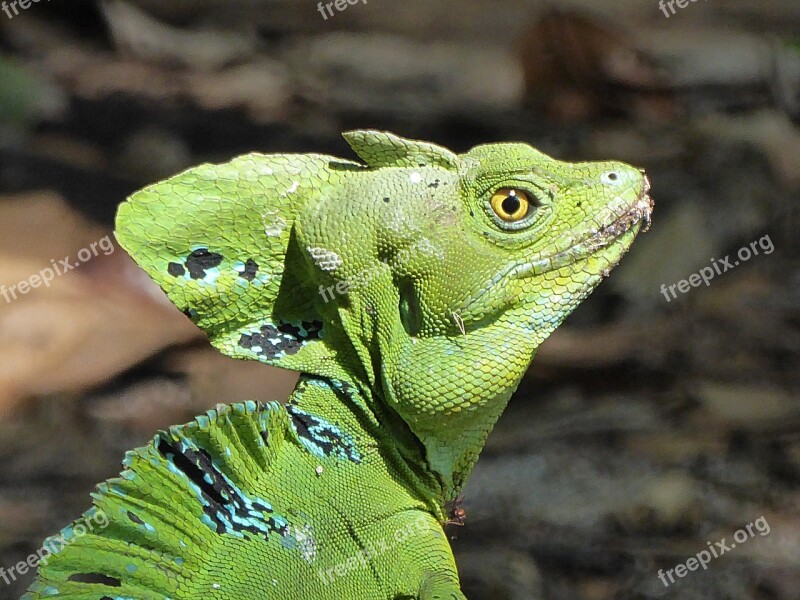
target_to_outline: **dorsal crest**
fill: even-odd
[[[453,170],[457,169],[458,159],[456,154],[444,147],[431,143],[406,139],[388,132],[373,130],[353,130],[342,135],[354,151],[368,166],[373,168],[390,167],[417,167],[434,166]]]

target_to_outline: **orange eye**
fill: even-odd
[[[490,202],[492,209],[499,218],[505,222],[511,223],[515,223],[520,221],[528,215],[532,203],[527,192],[514,188],[500,188],[493,195]]]

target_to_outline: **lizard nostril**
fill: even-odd
[[[606,184],[619,185],[621,178],[619,172],[615,171],[607,171],[602,174],[600,178],[602,183]]]

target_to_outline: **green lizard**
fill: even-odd
[[[375,131],[353,131],[344,136],[364,164],[321,155],[250,154],[221,165],[202,165],[138,192],[118,208],[117,240],[224,354],[298,371],[302,374],[288,404],[247,402],[214,408],[191,423],[160,432],[148,446],[127,453],[121,475],[97,486],[93,508],[59,535],[60,544],[43,564],[25,599],[61,597],[81,600],[248,599],[462,599],[456,565],[442,526],[462,513],[455,503],[485,441],[541,343],[618,262],[652,212],[648,179],[640,170],[618,162],[572,163],[557,161],[522,143],[481,145],[460,156],[442,147]],[[85,521],[102,514],[106,527],[87,530]]]

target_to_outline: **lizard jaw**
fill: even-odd
[[[650,226],[654,203],[648,193],[651,187],[649,178],[645,176],[642,190],[635,203],[620,216],[610,223],[601,227],[597,232],[583,242],[579,242],[576,246],[584,245],[591,246],[597,243],[596,250],[606,246],[628,231],[635,225],[644,221],[643,231],[647,231]]]
[[[643,231],[647,231],[650,226],[654,203],[649,194],[651,186],[649,178],[644,175],[642,189],[633,205],[587,237],[574,243],[565,249],[554,252],[530,262],[515,266],[508,275],[518,278],[539,275],[557,269],[585,258],[610,245],[627,233],[644,222]]]

